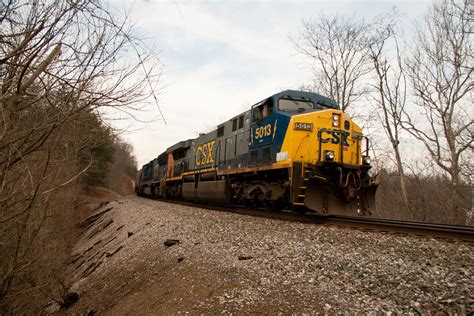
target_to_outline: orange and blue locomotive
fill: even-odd
[[[374,207],[374,197],[377,183],[369,173],[371,162],[368,153],[368,138],[362,134],[362,129],[340,110],[339,106],[335,101],[315,93],[287,90],[271,96],[254,105],[247,111],[221,124],[212,132],[175,144],[144,166],[137,175],[136,194],[172,199],[245,205],[251,207],[275,210],[288,209],[299,211],[312,210],[321,214],[353,215],[357,214],[370,215]]]

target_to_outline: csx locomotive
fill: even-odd
[[[370,215],[374,208],[374,197],[377,183],[370,174],[369,140],[362,134],[362,129],[343,113],[335,101],[315,93],[287,90],[271,96],[254,105],[250,109],[217,126],[216,130],[193,139],[182,141],[170,147],[147,164],[138,172],[136,183],[136,194],[171,199],[181,199],[193,201],[236,204],[273,210],[290,209],[300,212],[310,210],[323,214],[357,215]]]

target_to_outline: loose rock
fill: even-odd
[[[112,210],[103,215],[102,224],[113,218],[109,229],[101,230],[88,241],[85,236],[73,251],[73,258],[78,260],[71,266],[74,284],[72,289],[81,295],[81,299],[71,309],[71,314],[85,314],[91,307],[99,314],[176,314],[186,311],[196,314],[209,314],[222,313],[224,309],[230,314],[321,314],[329,310],[329,314],[416,314],[421,313],[468,314],[473,312],[474,294],[474,244],[415,236],[380,232],[370,232],[320,225],[299,223],[206,210],[135,197],[126,197],[121,200],[122,204],[111,202]],[[141,232],[131,240],[115,229],[125,224],[129,231]],[[106,259],[105,253],[110,254],[121,245],[122,249]],[[102,225],[96,220],[90,228]]]

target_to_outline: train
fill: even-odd
[[[273,211],[290,210],[297,212],[315,212],[321,215],[371,215],[375,209],[375,194],[378,184],[376,177],[371,175],[371,158],[369,154],[369,138],[362,133],[362,128],[343,112],[335,101],[319,94],[305,91],[286,90],[268,97],[253,105],[246,111],[220,124],[211,132],[201,134],[197,137],[181,141],[168,148],[140,169],[137,174],[135,190],[138,195],[158,198],[196,202],[238,205],[256,209],[264,209]]]

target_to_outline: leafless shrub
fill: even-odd
[[[455,187],[451,186],[449,179],[440,175],[433,175],[413,174],[407,175],[407,188],[409,208],[405,207],[402,194],[399,183],[399,174],[383,170],[380,175],[381,184],[378,189],[376,202],[377,206],[377,217],[414,221],[440,223],[458,225],[472,225],[474,224],[470,215],[472,211],[471,195],[472,187],[466,185]]]
[[[107,145],[109,132],[99,120],[100,109],[106,108],[133,114],[138,101],[145,100],[150,94],[157,78],[153,69],[153,56],[138,38],[134,38],[126,18],[111,12],[99,1],[64,1],[51,2],[7,1],[0,5],[0,131],[0,254],[0,313],[38,313],[50,299],[60,297],[66,284],[64,275],[68,252],[75,234],[74,202],[86,179],[103,170],[100,149]]]

